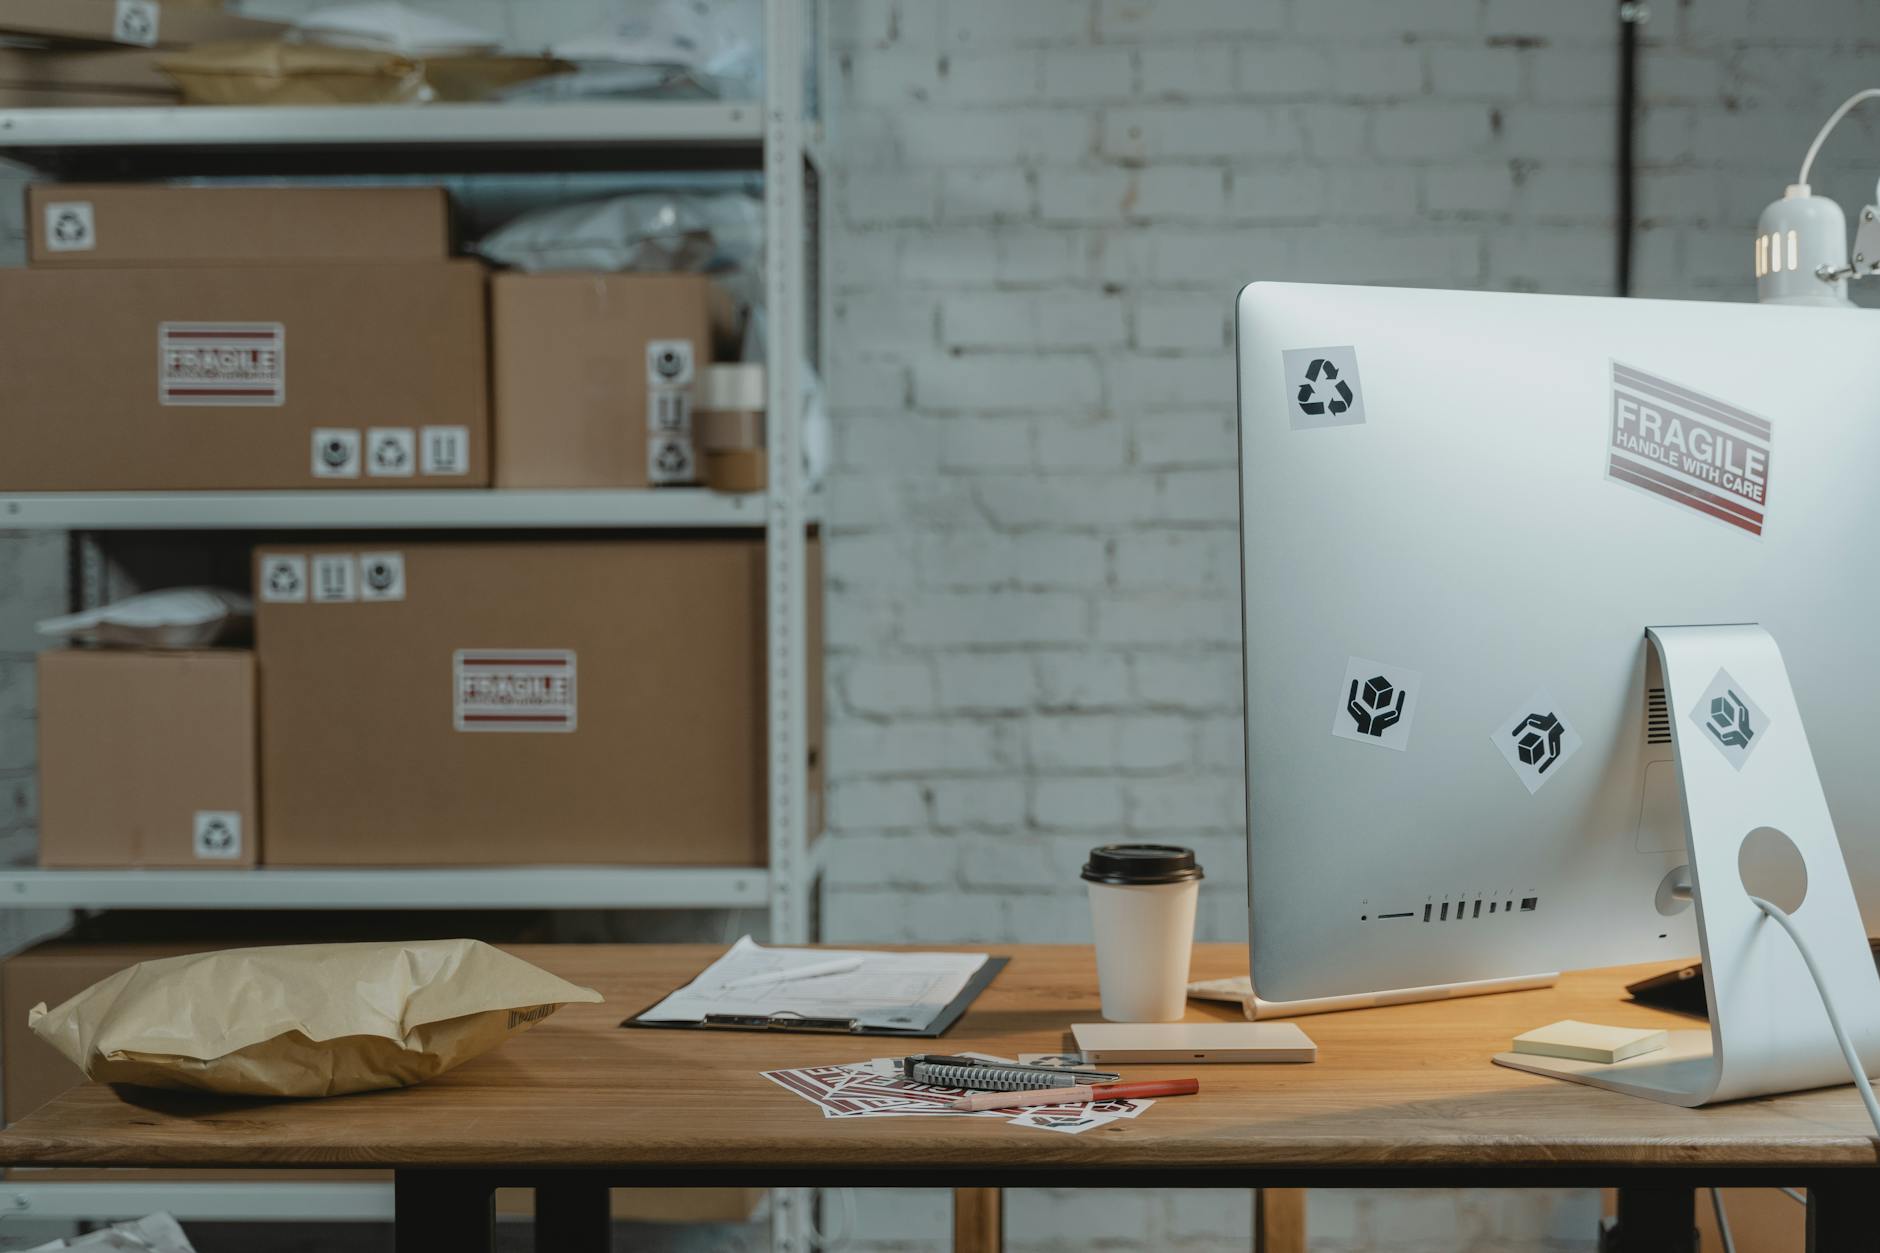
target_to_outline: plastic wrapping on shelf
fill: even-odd
[[[530,95],[567,98],[700,93],[725,98],[753,98],[762,93],[762,0],[657,0],[651,11],[550,46],[550,55],[578,64],[577,72],[551,86],[531,90]]]
[[[533,273],[565,271],[705,273],[717,280],[741,306],[751,306],[761,301],[764,217],[760,200],[741,191],[695,192],[661,190],[630,193],[602,200],[551,206],[525,213],[481,239],[475,251],[494,264]]]
[[[295,22],[293,34],[299,40],[336,46],[396,52],[416,59],[434,56],[491,53],[502,43],[495,34],[453,19],[390,0],[379,2],[333,5],[318,9]]]
[[[141,648],[193,649],[244,637],[252,631],[253,601],[247,594],[223,589],[187,587],[141,593],[103,606],[39,621],[35,626],[40,635],[61,637],[73,643]]]
[[[159,1212],[133,1221],[116,1223],[95,1231],[34,1246],[24,1253],[58,1253],[65,1250],[84,1253],[195,1253],[195,1249],[176,1220],[168,1214]]]

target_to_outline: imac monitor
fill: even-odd
[[[1880,320],[1870,313],[1728,304],[1257,283],[1239,293],[1237,315],[1252,984],[1263,999],[1332,998],[1690,956],[1701,948],[1689,881],[1683,790],[1674,745],[1728,787],[1795,747],[1812,756],[1853,882],[1880,885]],[[1770,726],[1780,692],[1749,689],[1722,664],[1668,698],[1647,627],[1756,623],[1780,651],[1806,736],[1789,713]],[[1749,928],[1755,911],[1719,871],[1704,880],[1702,898]],[[1721,820],[1763,821],[1746,802]]]

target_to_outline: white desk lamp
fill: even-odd
[[[1809,178],[1814,161],[1829,133],[1855,106],[1865,100],[1880,99],[1880,88],[1857,92],[1832,113],[1807,151],[1797,182],[1787,187],[1783,196],[1761,213],[1755,243],[1754,265],[1759,302],[1770,304],[1851,307],[1847,292],[1848,279],[1880,275],[1880,207],[1871,204],[1863,208],[1849,261],[1845,215],[1836,201],[1812,194]]]

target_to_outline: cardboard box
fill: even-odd
[[[180,104],[180,98],[173,93],[137,92],[82,88],[10,86],[0,85],[0,109],[135,107],[165,107]]]
[[[475,487],[489,483],[483,268],[473,261],[363,265],[0,270],[0,448],[0,491],[34,491]]]
[[[255,654],[246,650],[163,651],[70,649],[41,652],[38,660],[40,785],[39,862],[47,867],[244,867],[256,864],[260,834],[257,803]]]
[[[447,260],[450,249],[449,204],[442,187],[186,187],[151,184],[82,184],[34,183],[26,186],[29,263],[35,267],[348,263]]]
[[[269,828],[264,860],[273,865],[663,864],[757,866],[767,859],[763,544],[755,534],[698,537],[450,543],[395,540],[345,545],[268,545],[257,549],[257,630],[262,686],[263,809]],[[821,793],[820,613],[809,623],[811,795]],[[302,581],[316,589],[282,598],[268,588]],[[811,544],[809,573],[820,600],[819,545]],[[321,602],[321,587],[357,589]]]
[[[201,5],[158,4],[153,0],[0,0],[0,35],[25,36],[51,41],[179,47],[212,40],[274,38],[289,30],[284,24],[243,17]]]
[[[160,52],[140,49],[60,49],[0,47],[0,87],[125,92],[177,96],[176,84],[159,68]]]
[[[692,274],[503,274],[491,283],[492,395],[496,486],[524,488],[635,488],[696,481],[699,477],[690,434],[691,387],[717,346],[734,335],[734,310],[728,297],[705,276]]]

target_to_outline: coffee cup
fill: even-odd
[[[1157,1022],[1181,1020],[1184,1012],[1199,884],[1204,875],[1192,850],[1168,845],[1120,844],[1093,848],[1081,876],[1087,883],[1092,912],[1103,1018],[1119,1022]]]

